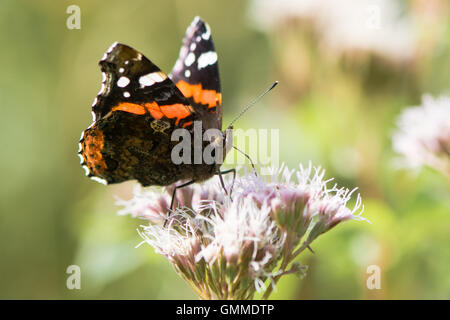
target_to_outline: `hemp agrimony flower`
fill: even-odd
[[[177,191],[177,208],[172,212],[168,211],[169,195],[175,186],[167,187],[165,192],[135,190],[134,198],[126,201],[119,200],[119,204],[125,207],[119,212],[146,219],[150,222],[139,231],[145,242],[151,245],[156,252],[166,257],[181,277],[188,282],[198,295],[204,299],[252,299],[257,292],[264,292],[263,298],[268,298],[280,277],[290,273],[304,274],[307,268],[294,259],[319,236],[343,221],[351,219],[363,219],[355,213],[362,212],[361,197],[356,195],[356,203],[353,209],[348,209],[347,204],[354,192],[347,189],[327,186],[330,181],[323,180],[324,171],[311,165],[307,168],[301,167],[297,170],[290,170],[284,166],[265,177],[257,176],[253,173],[247,173],[237,177],[235,181],[228,179],[225,184],[229,191],[227,196],[217,180],[212,179],[202,184],[190,186]]]
[[[425,165],[432,167],[442,172],[450,177],[450,96],[441,96],[435,99],[428,95],[422,97],[422,105],[405,109],[398,119],[398,130],[393,136],[393,149],[404,157],[404,163],[410,167],[419,167]]]

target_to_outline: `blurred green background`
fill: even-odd
[[[173,271],[167,261],[146,245],[134,248],[141,240],[135,229],[144,221],[116,214],[115,196],[129,198],[133,183],[105,187],[85,177],[77,156],[79,134],[91,123],[90,106],[100,87],[101,75],[97,62],[115,40],[135,47],[168,73],[173,68],[186,27],[197,14],[210,24],[219,58],[224,104],[224,123],[229,122],[243,106],[275,80],[281,84],[236,124],[237,128],[280,128],[280,160],[292,167],[310,161],[327,169],[326,176],[349,188],[359,187],[365,206],[364,214],[372,223],[352,221],[340,225],[314,243],[315,254],[305,253],[300,260],[311,267],[305,279],[286,275],[272,298],[288,299],[450,299],[450,185],[447,177],[427,167],[418,173],[397,169],[391,139],[397,116],[406,106],[419,105],[423,93],[440,94],[450,89],[450,36],[448,1],[395,1],[399,10],[393,21],[406,17],[412,21],[407,35],[391,33],[382,6],[380,27],[375,30],[360,28],[365,42],[375,31],[380,39],[377,48],[340,48],[346,39],[331,23],[317,28],[317,12],[287,16],[277,9],[277,1],[182,1],[49,1],[3,0],[0,5],[1,72],[0,81],[1,178],[0,193],[0,299],[196,299],[194,293]],[[81,290],[68,290],[66,268],[72,264],[80,265],[82,274]],[[81,7],[81,30],[70,30],[66,27],[67,7],[72,4]],[[414,40],[408,51],[395,56],[382,48],[388,42],[396,45],[411,33]],[[381,266],[381,290],[367,290],[368,265]],[[290,5],[302,5],[303,1],[292,1]],[[370,5],[387,1],[365,1]],[[339,8],[330,10],[339,14]]]

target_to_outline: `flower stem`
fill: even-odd
[[[263,300],[267,300],[281,277],[282,276],[292,272],[286,271],[286,267],[303,251],[308,247],[310,243],[306,242],[304,242],[293,254],[289,254],[288,258],[284,259],[280,267],[279,271],[281,271],[282,272],[273,278],[273,282],[268,286],[263,296],[262,297]]]

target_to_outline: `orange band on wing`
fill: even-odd
[[[185,128],[193,124],[193,121],[189,121],[183,124],[183,128]]]
[[[157,119],[157,120],[161,119],[164,115],[161,110],[158,104],[154,102],[152,103],[147,103],[145,104],[145,108],[149,111],[153,118]]]
[[[163,115],[170,119],[173,118],[177,118],[175,124],[178,125],[180,120],[184,119],[189,116],[192,112],[192,107],[182,104],[163,105],[159,106],[155,101],[151,103],[146,103],[145,106],[147,109],[155,119],[160,119]]]
[[[154,119],[160,120],[164,116],[170,119],[177,118],[176,122],[177,126],[181,120],[187,117],[192,114],[193,110],[190,105],[179,104],[165,105],[159,106],[156,102],[146,103],[143,105],[125,102],[126,103],[120,103],[116,106],[112,108],[112,111],[123,111],[139,115],[144,115],[148,111]]]
[[[122,111],[123,111],[135,114],[142,115],[146,113],[146,111],[144,107],[140,105],[132,103],[128,103],[126,102],[124,103],[120,103],[115,107],[112,108],[112,111],[117,111],[115,110]]]
[[[91,173],[97,176],[101,176],[106,171],[107,167],[105,160],[104,160],[101,152],[104,146],[104,135],[102,131],[97,128],[99,127],[94,127],[85,131],[84,140],[82,146],[82,151],[84,160],[88,166]]]
[[[203,89],[201,84],[192,85],[182,80],[179,80],[176,85],[181,92],[182,92],[184,96],[189,98],[192,97],[194,102],[203,104],[208,106],[208,108],[212,108],[222,104],[222,95],[218,91],[212,90]]]

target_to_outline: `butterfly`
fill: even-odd
[[[218,129],[222,137],[212,137],[210,141],[202,141],[202,147],[220,138],[229,146],[231,137],[222,131],[222,98],[217,57],[212,38],[210,26],[197,16],[187,29],[179,55],[171,73],[167,75],[141,53],[125,44],[115,43],[108,49],[99,63],[103,77],[101,89],[94,101],[92,107],[93,123],[82,133],[79,143],[79,158],[87,176],[96,181],[106,184],[112,184],[134,179],[144,186],[167,186],[180,181],[185,182],[175,188],[182,187],[192,183],[206,180],[217,174],[234,171],[234,169],[220,172],[221,160],[210,163],[192,161],[178,164],[172,160],[172,151],[177,143],[171,137],[175,130],[183,129],[194,135],[195,124],[200,122],[202,133],[210,129]],[[194,146],[190,150],[195,153]]]

